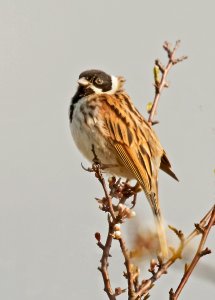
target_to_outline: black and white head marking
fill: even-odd
[[[108,94],[113,94],[117,91],[119,83],[117,77],[108,75],[108,74],[102,71],[98,70],[89,70],[82,72],[79,76],[78,84],[85,86],[86,88],[90,88],[97,94],[107,93]]]
[[[100,95],[103,94],[111,94],[109,95],[116,93],[119,88],[122,84],[121,83],[122,77],[119,78],[112,75],[113,76],[111,76],[104,72],[100,70],[96,70],[92,69],[94,70],[89,70],[82,72],[79,76],[78,84],[79,84],[76,94],[73,97],[71,102],[70,111],[70,121],[72,121],[72,117],[74,108],[74,105],[82,98],[89,95],[94,94]]]

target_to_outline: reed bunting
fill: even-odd
[[[89,70],[80,74],[78,82],[78,87],[76,92],[72,99],[69,112],[71,132],[77,146],[84,156],[91,161],[93,160],[92,145],[94,145],[95,152],[102,164],[107,166],[106,171],[111,174],[129,179],[136,179],[143,189],[152,209],[156,222],[162,255],[166,257],[168,253],[166,239],[159,202],[158,193],[158,174],[159,168],[177,180],[176,176],[171,169],[171,165],[153,129],[140,113],[135,107],[131,99],[125,91],[123,85],[126,80],[122,77],[111,76],[104,72],[99,70]]]

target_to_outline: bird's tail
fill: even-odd
[[[166,236],[163,219],[160,208],[159,200],[158,195],[158,187],[157,174],[154,174],[154,177],[152,181],[152,186],[151,191],[147,189],[144,181],[139,182],[148,200],[152,210],[155,220],[157,231],[159,241],[160,245],[161,254],[163,258],[167,258],[168,256],[168,247],[167,243]]]
[[[160,247],[162,257],[165,258],[169,257],[168,256],[168,247],[167,242],[166,235],[165,231],[163,218],[160,209],[159,200],[156,194],[154,193],[152,193],[149,198],[150,198],[149,201],[154,215],[157,231]]]
[[[157,216],[158,215],[155,215],[155,219],[159,241],[161,253],[163,258],[167,258],[168,256],[168,248],[167,243],[165,230],[163,222],[163,219],[161,215]]]

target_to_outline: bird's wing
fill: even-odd
[[[122,93],[115,96],[106,95],[102,106],[104,118],[104,130],[106,133],[118,156],[125,167],[129,170],[142,186],[146,194],[147,198],[151,201],[151,195],[152,193],[157,195],[157,175],[160,164],[160,158],[162,155],[162,149],[159,142],[148,124],[138,112],[130,101],[127,95]]]
[[[105,96],[103,100],[102,112],[104,119],[104,131],[116,151],[117,154],[123,164],[133,175],[141,185],[151,206],[156,222],[162,255],[166,258],[168,251],[164,227],[160,209],[158,194],[158,172],[162,155],[163,155],[164,151],[157,138],[154,132],[149,125],[135,108],[127,95],[128,94],[121,93],[113,96]]]
[[[169,161],[165,152],[164,150],[163,157],[162,155],[161,160],[160,169],[169,175],[176,180],[179,181],[177,177],[173,171],[171,169],[171,165]]]

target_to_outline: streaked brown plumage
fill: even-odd
[[[72,135],[79,149],[88,159],[92,161],[93,157],[91,150],[93,143],[95,151],[102,163],[110,166],[106,171],[112,174],[130,179],[136,179],[143,189],[149,202],[155,217],[162,254],[166,256],[168,252],[158,196],[158,174],[159,168],[174,178],[178,179],[172,171],[170,163],[163,148],[160,143],[154,131],[148,123],[135,107],[130,98],[123,88],[123,77],[118,77],[110,76],[103,72],[98,70],[90,70],[82,73],[79,78],[79,87],[72,101],[70,108],[70,118]]]

